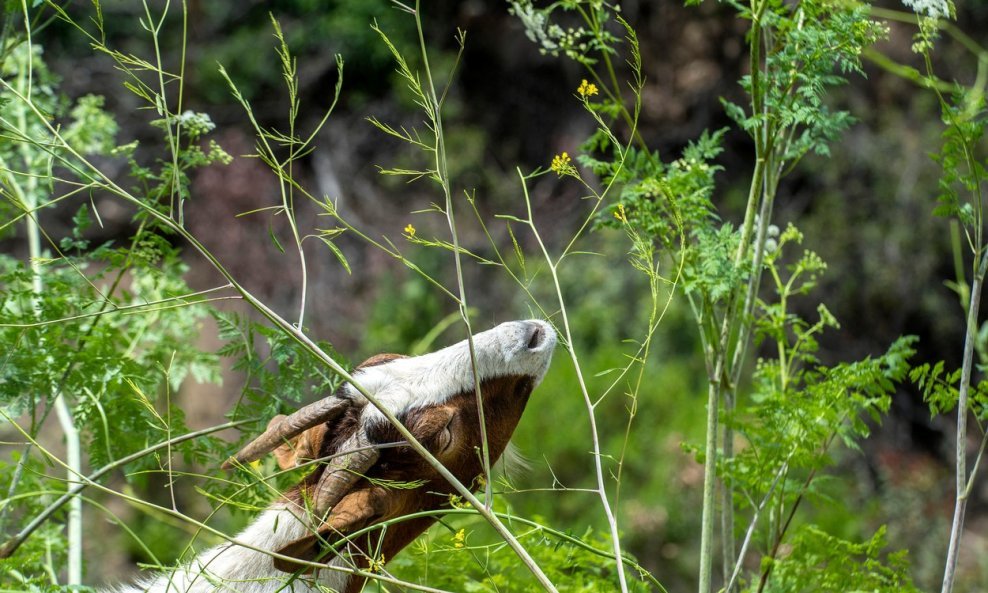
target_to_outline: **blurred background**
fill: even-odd
[[[269,14],[277,18],[298,61],[301,130],[312,129],[329,105],[339,76],[334,55],[343,54],[345,67],[341,101],[296,176],[315,195],[334,199],[343,215],[370,237],[390,237],[427,272],[455,287],[450,253],[406,245],[401,230],[411,222],[421,237],[447,237],[442,217],[415,213],[442,199],[433,186],[382,176],[377,168],[413,164],[417,157],[365,121],[368,116],[411,127],[422,122],[394,69],[392,57],[370,26],[375,20],[408,55],[415,53],[414,21],[386,0],[191,2],[189,8],[183,108],[208,113],[218,127],[213,136],[236,159],[197,172],[186,213],[187,225],[254,294],[288,317],[298,308],[300,282],[297,254],[278,250],[270,235],[290,244],[287,222],[270,214],[236,215],[280,202],[276,180],[260,160],[242,157],[253,151],[254,134],[216,67],[222,64],[250,102],[262,127],[283,127],[288,109]],[[961,360],[964,311],[946,282],[956,280],[948,222],[933,216],[938,169],[927,155],[939,145],[939,112],[933,95],[865,59],[866,77],[855,76],[832,97],[835,106],[849,110],[859,121],[833,145],[830,158],[807,157],[781,185],[773,223],[796,223],[830,268],[815,293],[802,303],[808,313],[823,301],[843,325],[823,336],[822,361],[849,361],[881,353],[901,334],[919,335],[917,362]],[[432,0],[423,9],[435,72],[447,72],[455,59],[457,27],[467,32],[465,53],[450,89],[445,124],[455,190],[474,192],[481,215],[524,214],[516,168],[547,167],[555,153],[575,153],[594,125],[572,92],[586,76],[576,63],[540,54],[503,2]],[[702,469],[680,445],[703,440],[705,370],[688,307],[677,297],[659,330],[630,437],[617,508],[629,551],[671,591],[692,590],[697,556]],[[823,506],[815,519],[848,535],[870,532],[887,522],[893,547],[909,547],[918,586],[929,589],[939,583],[952,506],[952,423],[931,418],[915,387],[905,384],[895,398],[891,413],[859,452],[836,451],[839,479],[828,487],[837,504]],[[646,81],[640,134],[669,161],[703,131],[730,126],[719,99],[744,100],[737,83],[747,65],[745,24],[727,7],[710,1],[688,9],[675,2],[627,0],[621,10],[640,37]],[[312,334],[330,342],[353,363],[379,351],[405,352],[457,308],[399,262],[346,233],[338,241],[354,272],[349,273],[317,242],[306,242],[309,284],[306,320]],[[648,317],[648,291],[643,277],[624,263],[628,246],[623,233],[606,229],[592,235],[586,248],[601,255],[586,257],[563,276],[577,346],[589,375],[621,365]],[[586,414],[571,365],[561,351],[515,435],[532,468],[514,479],[518,488],[593,487]],[[142,141],[138,159],[161,155],[160,136],[134,96],[122,89],[119,73],[72,28],[54,20],[37,38],[67,97],[101,93],[120,123],[119,142]],[[543,175],[530,187],[534,211],[550,250],[558,253],[587,214],[576,183]],[[535,312],[511,280],[494,268],[473,265],[466,269],[467,290],[477,329]],[[514,509],[576,531],[603,524],[597,500],[590,494],[549,492],[509,496]],[[746,135],[732,130],[727,134],[716,198],[724,220],[740,221],[751,170],[752,147]],[[969,508],[959,590],[981,591],[988,581],[988,479],[982,479]],[[186,384],[181,395],[191,428],[217,424],[239,395],[243,379],[228,371],[222,386]],[[137,2],[103,2],[108,44],[141,56],[153,50],[138,22],[144,11]],[[598,409],[604,451],[617,457],[624,442],[628,401],[617,392]],[[973,82],[977,58],[946,37],[935,65],[942,79]],[[96,197],[104,227],[91,227],[92,239],[125,239],[132,231],[130,210]],[[90,561],[86,582],[101,583],[130,578],[142,554],[136,548],[131,556]],[[988,44],[988,2],[976,0],[958,6],[957,26],[979,43]],[[890,37],[875,49],[896,62],[919,66],[911,50],[913,26],[890,22]],[[458,194],[463,247],[489,254],[488,241]],[[177,71],[182,48],[180,12],[174,11],[162,38],[165,63]],[[209,266],[188,252],[192,288],[207,289],[221,282]],[[159,529],[162,553],[182,534],[121,508],[146,530]],[[120,536],[117,529],[94,520],[93,553]],[[322,226],[315,207],[300,201],[296,215],[304,230]],[[44,221],[54,235],[69,228],[71,213]],[[456,324],[437,338],[436,347],[464,338]],[[220,342],[207,325],[201,346],[215,350]],[[531,236],[518,232],[518,241],[532,254],[537,246]],[[504,225],[493,225],[497,242],[511,245]],[[207,503],[190,491],[182,495],[190,508]],[[549,286],[536,283],[532,290],[551,303]],[[607,385],[607,376],[591,378],[591,393]],[[83,21],[89,5],[68,7]],[[18,241],[6,238],[3,248],[16,253]]]

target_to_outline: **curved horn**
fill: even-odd
[[[367,438],[364,430],[359,426],[357,431],[339,447],[344,454],[329,462],[317,484],[313,496],[312,507],[317,517],[321,518],[340,501],[376,462],[381,452]]]
[[[308,405],[285,417],[279,422],[271,424],[263,434],[256,438],[223,464],[221,468],[228,469],[234,466],[235,462],[246,463],[253,461],[281,445],[286,441],[312,427],[332,420],[342,414],[348,406],[353,405],[351,401],[337,396],[331,396]]]

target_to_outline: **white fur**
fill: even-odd
[[[272,505],[231,542],[207,550],[190,563],[131,585],[116,589],[116,593],[319,593],[342,590],[350,576],[344,572],[325,569],[292,580],[292,575],[275,570],[270,555],[244,546],[272,552],[312,532],[304,515],[282,502]],[[474,390],[474,379],[468,344],[466,340],[433,353],[412,358],[400,359],[359,371],[353,378],[396,414],[409,407],[439,404],[459,393]],[[557,335],[548,323],[534,320],[508,322],[474,336],[477,364],[481,381],[503,376],[532,376],[537,386],[548,368]],[[363,414],[365,420],[384,417],[376,407],[367,405]],[[535,326],[543,332],[538,346],[530,349],[528,344]],[[330,565],[345,566],[345,559],[335,558]],[[348,384],[350,395],[356,399],[364,399]]]
[[[384,364],[363,369],[354,375],[354,379],[392,413],[398,414],[407,408],[440,404],[459,393],[473,391],[475,381],[467,339],[430,354],[410,358],[398,359]],[[556,333],[548,323],[538,320],[505,322],[490,330],[474,335],[474,342],[480,381],[506,376],[532,376],[537,387],[547,370],[556,342]],[[364,420],[384,420],[383,414],[374,405],[367,405],[363,413]],[[527,348],[532,331],[537,325],[542,331],[541,341],[536,348]],[[357,399],[364,399],[352,385],[347,385],[348,396]]]
[[[507,479],[512,480],[530,472],[531,468],[531,462],[514,443],[509,441],[499,460],[494,469],[498,472],[504,475]]]
[[[175,569],[115,590],[118,593],[312,593],[320,591],[343,591],[349,575],[344,572],[333,570],[318,570],[316,574],[302,575],[292,581],[292,575],[275,570],[271,555],[233,543],[224,543],[205,551],[191,562]],[[307,522],[284,503],[276,503],[266,510],[233,540],[271,553],[311,532]],[[331,565],[346,566],[341,558],[335,558]]]

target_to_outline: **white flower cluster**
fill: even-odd
[[[571,27],[565,29],[557,24],[549,22],[549,16],[557,5],[541,9],[535,7],[530,0],[511,1],[509,13],[517,17],[521,22],[529,39],[541,46],[539,51],[543,55],[558,56],[562,54],[581,63],[589,64],[593,62],[585,55],[592,48],[593,32],[582,27],[577,28]],[[605,6],[615,12],[619,12],[617,7],[611,7],[600,0],[590,5],[595,10],[602,10]]]
[[[512,2],[509,12],[519,18],[525,29],[526,36],[532,41],[541,45],[544,50],[555,51],[560,47],[551,37],[557,37],[561,31],[555,31],[560,28],[554,24],[547,33],[547,20],[545,14],[537,9],[529,2]]]
[[[166,129],[170,125],[180,125],[187,136],[191,139],[197,139],[201,137],[215,129],[215,125],[208,114],[203,112],[196,112],[191,110],[187,110],[179,115],[170,115],[166,118],[155,120],[150,123],[162,129]]]
[[[951,14],[951,8],[949,0],[902,0],[903,4],[911,9],[917,14],[934,18],[948,18]]]
[[[203,112],[196,112],[187,110],[176,118],[178,123],[189,131],[193,135],[197,137],[204,135],[215,129],[215,125],[208,114]]]

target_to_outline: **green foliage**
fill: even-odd
[[[56,400],[65,400],[70,417],[59,420],[79,433],[87,467],[97,469],[187,431],[183,412],[171,398],[187,378],[205,382],[218,380],[217,356],[192,347],[201,332],[203,296],[192,293],[183,279],[187,269],[176,247],[147,219],[137,215],[136,231],[127,243],[91,245],[86,233],[94,222],[102,224],[94,201],[74,205],[66,199],[97,192],[101,187],[86,169],[85,155],[130,155],[131,174],[146,190],[145,198],[155,206],[187,191],[189,170],[229,158],[215,145],[204,152],[195,141],[210,130],[200,115],[162,127],[178,148],[173,161],[159,161],[156,170],[138,165],[131,148],[116,148],[117,123],[104,110],[102,97],[87,96],[72,105],[57,94],[57,80],[47,72],[39,46],[20,43],[5,55],[0,125],[9,141],[0,143],[0,177],[6,208],[2,211],[4,228],[26,227],[25,241],[30,258],[26,263],[6,254],[0,256],[0,341],[17,346],[5,352],[0,367],[0,408],[3,423],[20,435],[25,445],[3,473],[5,499],[0,505],[0,534],[5,539],[50,504],[69,487],[52,455],[35,441],[45,425],[53,423]],[[65,512],[57,509],[55,518],[25,542],[22,552],[0,562],[0,574],[22,583],[57,585],[59,568],[65,561],[66,541],[58,532]],[[128,465],[125,476],[137,488],[146,483],[149,473],[170,471],[173,455],[190,464],[215,459],[223,444],[213,438],[175,444],[168,457],[147,455]],[[49,215],[57,207],[75,208],[72,227],[65,237],[52,237],[45,228]],[[192,132],[183,141],[175,136],[184,124]]]
[[[888,544],[885,529],[881,528],[867,541],[856,543],[838,538],[812,526],[804,526],[794,535],[791,552],[784,558],[766,561],[763,568],[772,567],[774,575],[773,583],[762,589],[756,589],[768,593],[820,593],[838,591],[867,591],[877,593],[889,593],[898,592],[915,593],[919,591],[908,577],[908,564],[905,551],[891,554],[886,557],[884,551]],[[745,590],[755,591],[754,587]]]
[[[144,165],[138,162],[133,154],[137,143],[122,147],[117,151],[128,158],[131,176],[139,192],[150,206],[161,212],[181,219],[184,202],[191,198],[189,172],[213,164],[229,164],[233,158],[211,138],[204,149],[200,142],[201,138],[215,128],[208,114],[188,111],[179,115],[171,115],[152,121],[152,125],[160,129],[166,140],[172,147],[173,157],[169,159],[157,159],[153,165]],[[149,224],[156,224],[147,213],[142,212],[137,215],[140,220],[147,219]]]
[[[778,355],[774,358],[759,358],[753,375],[750,398],[725,420],[744,440],[744,448],[720,464],[720,474],[734,486],[737,511],[753,513],[751,521],[758,521],[762,508],[779,509],[772,536],[762,543],[763,571],[759,581],[773,591],[826,591],[840,562],[828,573],[829,562],[858,553],[852,543],[809,524],[799,527],[796,534],[787,534],[803,499],[827,501],[818,485],[822,472],[832,465],[831,450],[835,440],[852,450],[871,433],[867,419],[877,423],[888,410],[897,385],[907,376],[915,338],[899,338],[884,355],[857,362],[823,366],[816,357],[818,335],[828,327],[837,327],[837,322],[822,304],[818,309],[819,318],[813,323],[791,312],[794,297],[807,294],[825,266],[818,256],[806,250],[794,263],[784,264],[785,247],[798,245],[803,237],[792,225],[778,237],[778,244],[765,259],[778,301],[759,302],[754,339],[772,344]],[[873,538],[866,570],[846,572],[847,579],[869,576],[874,569],[900,580],[909,580],[904,556],[889,564],[887,568],[878,568],[877,551],[885,547]],[[794,550],[782,560],[777,556],[781,543],[792,536]],[[812,546],[827,541],[829,553]],[[766,567],[787,566],[783,574]],[[853,586],[842,590],[860,590]]]
[[[747,7],[737,6],[742,18],[759,19],[771,41],[764,55],[764,69],[757,78],[747,74],[741,81],[742,88],[752,97],[753,111],[747,113],[738,105],[725,101],[725,109],[738,125],[754,137],[761,135],[766,149],[776,148],[780,164],[799,160],[806,152],[829,155],[829,145],[853,120],[846,111],[831,111],[826,102],[827,89],[847,83],[844,74],[862,73],[860,59],[861,51],[887,35],[887,27],[870,18],[868,6],[817,0],[790,5],[782,3],[758,2],[760,13],[757,17]]]
[[[912,369],[910,373],[910,378],[922,390],[923,398],[929,405],[931,416],[950,412],[956,407],[958,396],[958,390],[956,386],[960,379],[961,369],[957,369],[951,372],[945,372],[945,362],[941,360],[933,364],[925,363]]]
[[[988,123],[988,111],[983,94],[972,89],[958,88],[954,96],[941,102],[943,122],[946,126],[942,136],[943,144],[939,151],[931,155],[941,168],[939,204],[934,211],[935,215],[957,218],[967,233],[971,247],[975,248],[973,235],[982,233],[983,203],[982,185],[988,177],[984,161],[978,159],[978,148],[985,134],[985,128]]]
[[[495,593],[505,591],[534,592],[544,590],[530,576],[511,551],[488,534],[481,521],[477,518],[434,527],[389,564],[389,569],[409,581],[425,583],[444,590],[468,593]],[[602,550],[609,550],[610,544],[607,537],[588,529],[574,538],[582,545],[578,545],[532,526],[520,539],[560,592],[593,592],[616,589],[618,585],[612,562]],[[631,579],[628,591],[644,593],[655,590],[645,580]],[[534,517],[536,524],[545,521],[540,517]]]
[[[165,311],[151,307],[139,318],[113,311],[178,300],[190,292],[181,277],[187,269],[167,239],[141,228],[126,248],[105,244],[89,250],[84,231],[92,224],[88,205],[77,210],[71,235],[60,242],[56,257],[39,256],[27,266],[5,255],[0,263],[4,342],[23,346],[7,353],[1,399],[11,412],[23,413],[63,392],[75,400],[76,418],[90,435],[94,465],[98,465],[136,450],[160,437],[164,430],[147,402],[178,387],[188,374],[202,380],[216,379],[215,357],[186,347],[198,332],[200,313],[193,307],[174,307]],[[42,169],[54,175],[73,160],[53,162],[52,150],[25,143],[3,145],[12,150],[4,160],[5,194],[36,221],[49,198],[50,186],[25,173]],[[101,98],[87,97],[74,108],[66,133],[79,147],[109,151],[117,124],[100,108]],[[2,121],[8,125],[18,121],[26,125],[13,132],[41,143],[45,131],[21,101],[6,102]],[[41,104],[56,105],[54,91],[35,86]],[[112,427],[133,434],[134,440],[107,439]],[[31,62],[36,72],[45,73],[38,51]],[[17,50],[12,57],[23,65],[23,51]],[[38,293],[38,281],[46,288]],[[170,429],[182,429],[180,421]]]
[[[691,449],[707,467],[704,515],[724,514],[723,553],[732,564],[741,532],[755,545],[737,555],[739,571],[750,552],[760,557],[759,573],[741,576],[741,585],[760,591],[913,591],[904,552],[887,554],[884,527],[870,537],[825,531],[827,506],[840,506],[827,487],[838,444],[852,452],[887,411],[897,386],[907,374],[920,386],[933,414],[958,406],[960,374],[941,362],[908,370],[914,339],[902,337],[876,358],[825,365],[818,359],[819,335],[839,324],[823,303],[811,319],[795,301],[812,293],[827,265],[810,249],[795,253],[804,236],[791,224],[782,233],[770,220],[780,181],[806,154],[828,155],[832,141],[854,121],[847,112],[833,109],[830,92],[860,70],[859,55],[886,32],[868,17],[868,6],[826,0],[727,2],[749,23],[750,74],[740,81],[751,105],[724,104],[726,112],[754,140],[753,175],[743,221],[732,222],[719,202],[718,173],[725,130],[705,132],[667,163],[637,131],[644,80],[637,38],[616,5],[599,0],[513,1],[510,8],[542,53],[574,60],[587,74],[576,93],[596,127],[576,158],[557,154],[548,170],[519,175],[528,215],[503,214],[513,254],[503,257],[470,192],[466,194],[491,247],[469,252],[458,244],[451,177],[464,169],[449,165],[442,114],[447,89],[437,92],[426,51],[410,60],[399,50],[411,36],[410,20],[391,10],[372,27],[365,26],[381,4],[354,0],[322,6],[308,0],[276,3],[275,11],[312,20],[309,27],[274,25],[274,42],[288,96],[288,123],[281,130],[255,115],[251,102],[272,85],[273,74],[252,56],[259,36],[257,15],[212,51],[229,65],[217,74],[243,109],[259,139],[256,154],[277,176],[283,201],[269,210],[288,217],[304,267],[303,239],[318,238],[351,271],[336,238],[345,232],[369,242],[419,275],[377,295],[368,342],[393,341],[394,350],[422,335],[428,344],[446,324],[437,291],[470,319],[460,258],[498,267],[518,283],[521,306],[558,324],[571,365],[548,376],[540,392],[554,394],[518,431],[519,439],[547,461],[533,489],[548,483],[554,514],[577,526],[560,535],[540,513],[547,501],[505,481],[499,484],[512,500],[513,528],[536,562],[564,592],[618,589],[621,542],[607,502],[612,490],[623,534],[633,539],[645,531],[626,519],[665,503],[665,542],[691,544],[697,525],[696,488],[673,492],[689,460],[669,451],[700,436],[703,408],[687,396],[710,387],[707,441]],[[29,263],[0,256],[0,339],[11,345],[0,365],[0,411],[35,439],[58,393],[68,399],[91,465],[102,466],[188,430],[171,397],[186,378],[216,380],[217,356],[192,349],[205,310],[213,315],[225,344],[220,351],[247,380],[230,418],[260,422],[337,390],[340,381],[286,330],[210,310],[182,281],[185,269],[165,227],[181,235],[192,170],[232,160],[209,136],[215,126],[205,112],[171,112],[167,91],[178,77],[141,58],[109,48],[98,2],[90,41],[128,75],[127,87],[155,113],[167,156],[146,162],[132,144],[116,147],[117,126],[97,96],[71,103],[58,96],[37,45],[4,47],[4,89],[0,104],[0,151],[5,230],[24,224],[33,240]],[[340,38],[356,56],[354,70],[373,78],[394,59],[398,77],[425,116],[425,132],[371,119],[372,125],[424,156],[427,163],[391,166],[382,173],[437,182],[446,201],[428,208],[448,222],[452,238],[423,238],[410,223],[404,237],[417,247],[408,257],[387,239],[377,242],[350,225],[329,198],[313,199],[295,179],[294,164],[306,156],[332,107],[304,134],[298,68],[291,47],[311,50],[328,37]],[[403,578],[455,591],[537,590],[526,566],[476,519],[440,525],[390,564]],[[983,136],[985,105],[980,93],[960,93],[943,111],[948,127],[938,161],[944,169],[940,213],[960,219],[977,258],[982,257],[980,188],[986,169],[972,154]],[[129,244],[92,245],[89,229],[100,222],[95,202],[71,203],[73,227],[65,237],[40,237],[47,209],[105,189],[128,198],[81,158],[90,153],[127,160],[140,212]],[[0,469],[0,534],[37,514],[66,487],[45,454],[30,446]],[[552,183],[578,183],[587,194],[585,218],[562,249],[543,240],[528,191],[531,180],[551,172]],[[274,466],[270,460],[197,489],[215,507],[253,512],[305,468],[263,481]],[[0,573],[24,586],[56,586],[65,546],[57,525],[49,522],[14,559],[0,562]],[[308,198],[340,226],[304,236],[295,220],[295,199]],[[227,447],[208,437],[174,447],[188,462],[214,462]],[[168,456],[148,456],[125,468],[136,487],[154,472],[174,477]],[[439,280],[445,262],[424,252],[454,257],[458,292]],[[981,419],[988,408],[988,383],[982,381],[968,400]],[[920,50],[930,51],[936,23],[923,20]],[[726,496],[719,510],[708,496],[719,476]],[[619,259],[642,275],[614,282]],[[626,57],[632,84],[618,82],[617,57]],[[142,23],[157,48],[163,40],[149,15]],[[343,61],[337,57],[333,106],[340,95]],[[744,365],[749,342],[760,350],[752,369]],[[169,543],[157,542],[143,552],[164,557]],[[709,585],[711,555],[705,550],[701,570]],[[652,586],[632,578],[628,591],[648,591]],[[346,363],[327,343],[317,344],[339,363]],[[534,241],[544,262],[524,253]],[[212,3],[201,10],[226,13],[231,8]],[[587,240],[583,231],[593,228],[606,238]],[[657,442],[653,426],[672,424]],[[690,313],[697,332],[685,336]]]
[[[809,293],[826,266],[811,250],[789,264],[782,257],[786,245],[802,243],[802,236],[792,225],[784,232],[754,214],[770,214],[781,177],[807,153],[829,155],[829,143],[853,121],[848,113],[829,109],[827,91],[846,82],[844,75],[861,72],[859,57],[862,50],[884,36],[887,29],[869,18],[868,7],[821,1],[792,4],[766,1],[731,5],[750,22],[751,73],[740,81],[751,100],[750,109],[724,101],[726,112],[755,142],[755,167],[744,223],[722,222],[715,202],[717,163],[723,131],[703,135],[685,149],[682,157],[666,164],[640,141],[625,149],[609,125],[623,113],[634,137],[638,107],[626,108],[617,99],[625,89],[601,83],[606,99],[587,106],[600,125],[582,148],[578,161],[600,179],[606,190],[618,186],[617,198],[597,216],[597,227],[623,228],[634,245],[632,253],[641,254],[643,241],[662,249],[680,270],[672,282],[683,291],[693,311],[704,353],[711,394],[706,447],[694,449],[707,466],[700,590],[710,585],[712,527],[714,466],[732,490],[735,509],[720,510],[724,514],[751,513],[752,529],[759,523],[763,507],[775,509],[772,540],[762,542],[765,562],[774,560],[802,499],[816,492],[816,475],[833,463],[828,454],[834,439],[853,449],[869,432],[866,416],[876,421],[887,411],[895,385],[905,377],[914,339],[900,339],[880,358],[825,367],[816,359],[818,333],[838,323],[822,304],[815,322],[792,313],[792,298]],[[586,67],[598,82],[604,79],[592,69],[596,63],[569,47],[556,52],[558,10],[607,11],[606,3],[557,3],[539,11],[530,3],[513,3],[513,10],[543,53],[564,54]],[[777,349],[778,358],[760,358],[752,376],[750,393],[741,393],[744,353],[751,338],[764,349]],[[723,441],[743,440],[739,453],[718,455],[716,417],[723,414],[727,427]],[[770,276],[777,300],[758,299],[761,276]],[[771,569],[761,576],[760,586],[789,586],[770,578]],[[575,30],[568,40],[604,29],[591,26]],[[615,48],[594,48],[606,61]],[[654,265],[635,266],[654,278]],[[734,544],[722,550],[733,564]],[[633,43],[630,64],[641,60]],[[897,575],[905,569],[898,565],[888,569]]]
[[[607,226],[615,227],[625,222],[644,235],[658,242],[668,251],[678,248],[683,233],[690,233],[698,242],[713,239],[702,234],[711,232],[712,223],[717,220],[716,209],[712,201],[715,185],[714,176],[723,168],[713,162],[722,151],[722,141],[725,129],[711,134],[705,130],[697,140],[690,142],[680,158],[667,165],[660,160],[657,153],[647,153],[631,148],[624,164],[616,174],[608,175],[609,170],[616,164],[612,161],[603,166],[586,154],[581,155],[580,162],[602,176],[605,183],[616,182],[621,184],[621,192],[617,203],[624,207],[621,214],[627,221],[616,215],[616,205],[607,216],[602,213],[599,222]],[[610,143],[606,136],[596,133],[582,148],[587,152],[598,152],[608,148]]]
[[[921,391],[924,400],[929,406],[931,417],[952,412],[957,406],[959,399],[959,388],[962,372],[960,368],[948,372],[945,368],[945,361],[941,360],[932,364],[927,363],[914,367],[910,372],[910,378]],[[975,384],[972,384],[968,399],[968,410],[981,420],[986,419],[988,412],[988,380],[983,379]]]
[[[75,160],[69,157],[68,149],[85,154],[108,154],[113,147],[117,127],[113,118],[102,109],[104,98],[90,95],[80,98],[74,106],[57,94],[58,79],[46,67],[41,46],[13,42],[0,66],[3,77],[11,83],[0,89],[0,183],[0,194],[5,198],[0,204],[0,233],[9,232],[16,221],[26,216],[32,216],[35,209],[44,206],[43,197],[52,191],[52,186],[57,179],[52,173],[57,163],[77,171]],[[49,146],[52,140],[51,133],[25,102],[29,93],[32,107],[45,116],[65,124],[66,147]]]
[[[219,337],[227,343],[218,351],[218,355],[232,359],[232,368],[243,373],[245,380],[241,398],[229,414],[231,420],[251,418],[263,423],[275,415],[296,409],[302,404],[324,398],[333,393],[340,386],[340,378],[298,344],[295,340],[274,328],[233,313],[222,313],[214,311],[213,316],[219,328]],[[319,341],[319,347],[346,367],[348,362],[327,342]],[[246,434],[252,434],[256,427],[250,427]]]
[[[12,454],[9,462],[0,461],[0,492],[6,494],[12,491],[16,492],[16,497],[3,501],[4,512],[0,516],[0,534],[6,535],[11,528],[41,512],[62,490],[59,484],[53,482],[46,474],[51,468],[37,456],[24,457],[22,450]],[[0,583],[24,591],[37,591],[49,589],[58,580],[52,577],[51,568],[56,568],[65,560],[66,542],[63,525],[58,521],[52,521],[42,526],[38,533],[23,545],[16,558],[0,560]],[[19,466],[23,467],[19,481],[15,482]],[[58,519],[64,518],[60,513]]]

